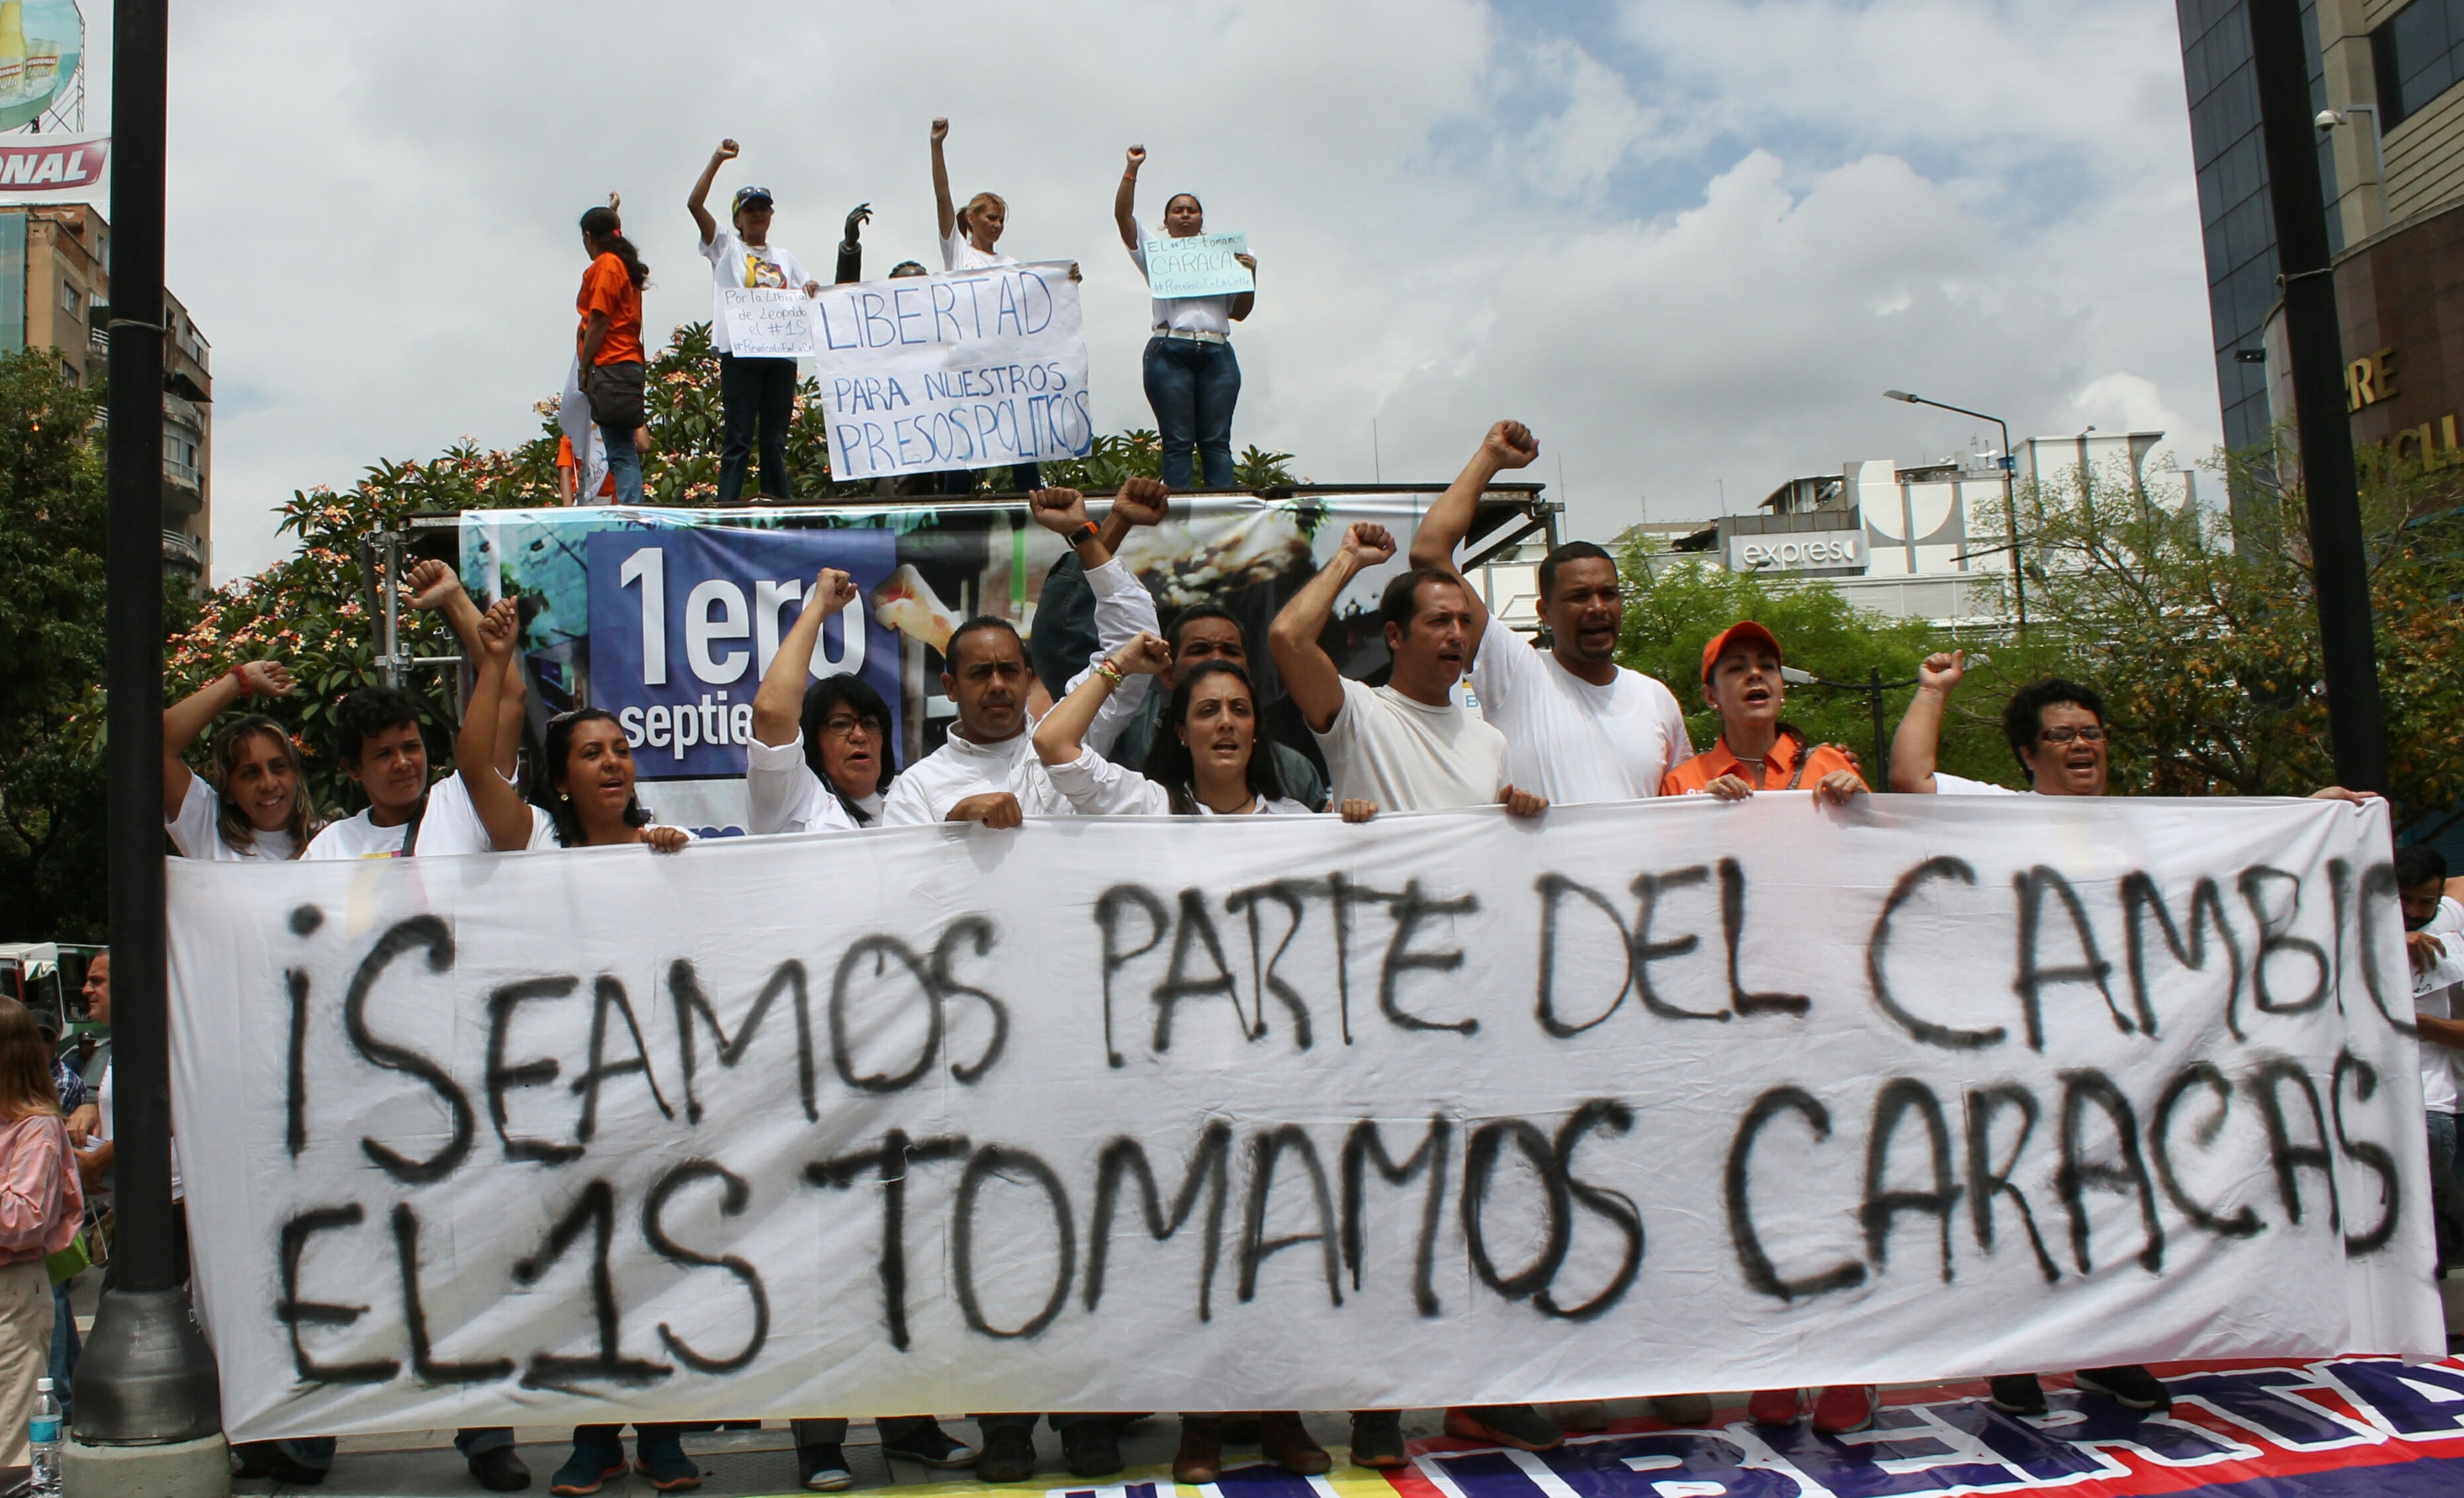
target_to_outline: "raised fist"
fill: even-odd
[[[1154,526],[1161,524],[1169,512],[1171,490],[1159,479],[1139,477],[1124,481],[1112,500],[1112,510],[1134,526]]]
[[[1030,510],[1034,519],[1045,528],[1067,537],[1089,524],[1083,492],[1073,488],[1054,488],[1033,491],[1029,497]]]
[[[1126,674],[1157,674],[1169,667],[1171,661],[1171,647],[1162,638],[1151,632],[1141,631],[1111,656],[1111,663]]]
[[[1539,449],[1536,439],[1528,427],[1519,422],[1502,421],[1492,425],[1484,441],[1484,452],[1502,469],[1522,468],[1537,459]]]
[[[848,574],[841,569],[824,568],[819,572],[807,598],[807,608],[821,608],[825,616],[837,613],[854,600],[857,591]]]
[[[1348,530],[1341,546],[1341,553],[1354,557],[1360,567],[1364,569],[1379,565],[1395,556],[1397,549],[1393,536],[1385,527],[1370,522],[1355,522]]]

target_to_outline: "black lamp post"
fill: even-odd
[[[113,47],[113,246],[107,464],[107,839],[113,1010],[117,1232],[110,1277],[77,1369],[75,1438],[88,1447],[150,1447],[214,1437],[221,1426],[214,1363],[190,1313],[176,1244],[171,1179],[165,962],[165,859],[162,829],[163,559],[164,222],[168,0],[115,0]]]
[[[1999,464],[2004,479],[2007,518],[2011,532],[2008,542],[2013,558],[2016,634],[2024,641],[2026,630],[2025,564],[2015,503],[2015,455],[2012,448],[2008,424],[2000,418],[1925,398],[1913,393],[1896,389],[1883,392],[1886,398],[1915,404],[1922,404],[1993,423],[2000,431],[2001,448]]]
[[[2343,786],[2385,792],[2387,788],[2384,712],[2377,677],[2366,564],[2341,351],[2341,335],[2310,98],[2303,24],[2298,0],[2247,0],[2247,11],[2273,216],[2320,627],[2321,655],[2336,775]]]
[[[1874,762],[1881,786],[1886,790],[1889,784],[1888,756],[1884,718],[1884,693],[1918,685],[1917,679],[1886,683],[1881,679],[1879,667],[1870,668],[1867,683],[1841,683],[1819,678],[1798,668],[1782,666],[1783,681],[1792,685],[1809,685],[1832,690],[1865,693],[1869,696],[1874,748]]]

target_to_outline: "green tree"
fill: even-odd
[[[2232,459],[2227,468],[2244,499],[2237,525],[2211,511],[2153,496],[2124,470],[2084,474],[2070,484],[2027,486],[2016,497],[2030,548],[2029,619],[2060,640],[2079,677],[2103,693],[2114,727],[2116,773],[2131,788],[2166,794],[2299,795],[2334,780],[2317,631],[2316,592],[2303,495],[2291,453]],[[2456,600],[2464,596],[2464,470],[2364,451],[2360,473],[2366,560],[2397,823],[2409,836],[2431,836],[2457,818],[2464,796],[2464,656],[2455,631]]]
[[[104,778],[100,733],[105,646],[105,496],[99,392],[67,383],[49,349],[30,349],[0,358],[0,431],[7,439],[0,460],[0,549],[10,559],[8,585],[0,593],[0,938],[93,940],[103,924]]]

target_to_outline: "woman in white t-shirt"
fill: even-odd
[[[251,662],[236,667],[166,709],[162,720],[165,830],[181,856],[193,858],[285,860],[299,858],[316,829],[302,761],[288,733],[271,718],[252,712],[223,725],[210,745],[210,777],[195,774],[183,754],[210,722],[243,698],[289,696],[296,685],[286,667],[275,662]]]
[[[635,793],[635,769],[627,741],[614,715],[600,707],[561,713],[548,722],[533,790],[552,816],[555,845],[565,848],[644,842],[661,854],[678,851],[692,839],[683,829],[655,825]],[[495,768],[495,706],[513,670],[518,617],[515,599],[498,600],[481,619],[478,632],[483,657],[456,746],[456,769],[471,803],[496,851],[521,851],[539,841],[532,806]]]
[[[1019,264],[1015,258],[996,249],[1006,225],[1006,202],[999,193],[978,191],[961,210],[954,206],[944,154],[944,141],[950,128],[947,118],[935,118],[931,126],[931,157],[937,227],[945,271],[956,272]],[[1016,464],[1011,470],[1012,488],[1028,493],[1044,488],[1038,464]],[[974,470],[955,469],[941,475],[941,493],[965,493],[974,490]],[[1079,279],[1079,268],[1071,264],[1070,279]]]
[[[1309,807],[1283,794],[1273,754],[1259,752],[1256,693],[1244,669],[1221,659],[1199,662],[1182,674],[1166,707],[1143,773],[1112,764],[1082,743],[1103,704],[1129,675],[1157,673],[1170,663],[1170,646],[1159,636],[1142,632],[1094,669],[1037,724],[1032,743],[1039,761],[1072,811],[1081,815],[1314,815]],[[1222,1414],[1185,1412],[1173,1474],[1176,1482],[1198,1487],[1217,1482],[1222,1469]],[[1327,1473],[1331,1460],[1302,1424],[1295,1411],[1269,1411],[1261,1416],[1260,1444],[1264,1455],[1300,1476]],[[1376,813],[1371,801],[1346,801],[1340,811],[1346,822],[1366,822]]]
[[[1200,662],[1182,674],[1167,705],[1143,771],[1113,764],[1082,743],[1103,705],[1129,675],[1159,673],[1170,663],[1170,646],[1159,636],[1142,632],[1096,667],[1037,724],[1032,746],[1048,777],[1077,814],[1217,815],[1313,814],[1309,806],[1285,795],[1273,754],[1257,752],[1259,715],[1255,690],[1244,668],[1223,660]],[[1375,814],[1375,803],[1353,799],[1340,808],[1346,821],[1366,822]]]
[[[1244,319],[1254,308],[1255,291],[1228,294],[1151,299],[1152,335],[1142,358],[1143,384],[1158,425],[1163,482],[1177,490],[1190,487],[1194,458],[1204,488],[1230,488],[1236,480],[1229,433],[1243,378],[1230,342],[1230,323]],[[1146,230],[1134,214],[1137,176],[1148,155],[1142,144],[1130,146],[1114,202],[1116,226],[1134,263],[1146,274]],[[1204,210],[1196,194],[1183,191],[1166,200],[1163,224],[1168,238],[1190,238],[1203,233]],[[1256,260],[1244,251],[1234,258],[1255,276]]]

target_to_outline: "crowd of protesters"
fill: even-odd
[[[737,141],[720,141],[686,198],[701,254],[713,272],[712,342],[718,357],[723,435],[715,502],[728,506],[745,500],[748,478],[757,503],[783,503],[795,496],[787,442],[799,380],[794,358],[738,356],[732,348],[726,314],[726,292],[758,288],[823,290],[793,252],[770,238],[778,204],[770,188],[747,184],[733,191],[728,222],[720,224],[707,204],[722,168],[741,156]],[[587,264],[577,298],[576,345],[559,457],[561,494],[566,503],[642,503],[642,456],[649,448],[641,297],[650,271],[622,227],[620,197],[583,214],[580,230]],[[1141,374],[1159,437],[1162,481],[1176,489],[1232,488],[1231,426],[1242,380],[1229,334],[1255,307],[1255,289],[1238,293],[1154,299]],[[1010,213],[1005,197],[989,189],[956,203],[944,156],[949,120],[935,118],[929,136],[936,233],[943,273],[959,273],[1019,263],[1000,248]],[[1133,262],[1145,277],[1147,230],[1135,212],[1135,187],[1147,149],[1133,145],[1115,198],[1115,222]],[[862,279],[861,231],[872,216],[869,203],[848,212],[837,251],[834,285]],[[1163,206],[1163,238],[1187,238],[1204,233],[1204,210],[1196,193],[1181,191]],[[897,493],[965,494],[976,488],[977,473],[962,469],[912,477],[892,486]],[[1039,466],[1028,462],[1008,470],[1009,488],[1025,493],[1044,487]],[[888,271],[892,279],[933,273],[912,258]],[[1234,257],[1255,279],[1256,258],[1244,252]]]
[[[1491,481],[1536,459],[1539,443],[1520,423],[1500,422],[1424,517],[1377,607],[1392,671],[1379,686],[1345,676],[1322,643],[1336,599],[1354,575],[1396,558],[1396,540],[1379,525],[1357,523],[1256,642],[1225,611],[1199,604],[1164,626],[1151,596],[1112,554],[1128,531],[1169,512],[1169,486],[1145,478],[1125,484],[1100,527],[1075,489],[1036,490],[1030,515],[1068,542],[1093,598],[1093,645],[1048,694],[1016,628],[995,616],[967,619],[947,640],[942,684],[957,715],[944,745],[912,764],[897,764],[888,705],[854,676],[809,676],[824,622],[855,597],[847,574],[822,570],[758,687],[747,764],[748,826],[755,836],[945,821],[1012,829],[1029,815],[1331,815],[1364,823],[1383,812],[1494,806],[1531,818],[1559,804],[1806,791],[1818,807],[1872,794],[1854,757],[1786,722],[1785,642],[1755,620],[1732,621],[1709,640],[1692,691],[1718,715],[1718,737],[1698,750],[1673,686],[1617,663],[1623,602],[1615,561],[1586,541],[1558,546],[1541,566],[1538,608],[1549,644],[1537,650],[1488,612],[1455,557]],[[523,775],[523,686],[511,602],[481,612],[444,563],[423,562],[405,579],[410,603],[441,615],[476,666],[450,774],[435,774],[415,700],[393,686],[357,689],[334,706],[341,765],[368,804],[319,826],[297,749],[271,718],[236,709],[297,688],[282,662],[244,662],[165,713],[165,828],[181,857],[260,860],[411,857],[641,843],[649,854],[691,858],[692,834],[658,822],[640,797],[626,734],[605,710],[560,714]],[[57,1314],[34,1266],[57,1246],[109,1164],[110,1079],[91,1104],[44,1064],[50,1053],[23,1010],[8,1007],[0,1028],[0,1357],[11,1359],[0,1429],[17,1433]],[[2437,854],[2409,847],[2396,858],[2416,988],[2442,1239],[2464,1245],[2455,1183],[2464,920]],[[1034,1475],[1033,1426],[1048,1417],[1073,1477],[1098,1480],[1121,1469],[1114,1414],[977,1414],[980,1447],[965,1445],[926,1414],[877,1422],[888,1453],[1002,1483]],[[2035,795],[2107,794],[2109,749],[2102,701],[2085,684],[2050,679],[2019,689],[2004,716],[2008,743]],[[618,1425],[582,1425],[549,1490],[585,1495],[636,1466],[662,1491],[700,1482],[679,1426],[638,1424],[629,1462]],[[1892,748],[1891,792],[2023,794],[1938,769],[1938,734],[1966,662],[1956,650],[1929,657]],[[1215,1482],[1227,1438],[1251,1423],[1265,1458],[1305,1477],[1329,1471],[1332,1459],[1289,1410],[1253,1418],[1185,1412],[1173,1475],[1185,1484]],[[755,187],[737,193],[735,232],[718,229],[701,205],[732,144],[714,157],[691,200],[720,284],[800,283],[795,257],[768,242],[770,196]],[[639,262],[615,228],[598,227],[585,357],[639,352],[623,317]],[[1749,1420],[1842,1435],[1870,1425],[1879,1404],[1874,1386],[1753,1392]],[[1563,1441],[1551,1411],[1517,1404],[1445,1411],[1448,1434],[1529,1452]],[[793,1422],[800,1476],[815,1491],[852,1487],[840,1419]],[[506,1428],[460,1431],[456,1444],[484,1487],[512,1491],[531,1481]],[[943,194],[949,263],[995,253],[1006,206],[984,194],[954,217]],[[2077,1369],[2075,1383],[2135,1411],[2168,1409],[2167,1386],[2143,1367]],[[1250,664],[1263,645],[1307,728],[1314,759],[1271,736]],[[314,1483],[331,1462],[331,1442],[289,1441],[243,1449],[245,1470]],[[1348,1459],[1375,1469],[1408,1462],[1397,1411],[1353,1413]],[[2048,1408],[2035,1371],[2012,1370],[1991,1381],[1994,1407],[2023,1417]],[[1675,1424],[1710,1419],[1707,1396],[1656,1397],[1652,1413]],[[769,429],[730,423],[739,482]],[[777,373],[731,375],[767,421]],[[96,1017],[108,1021],[108,958],[86,988]],[[638,374],[600,374],[595,388],[638,388]],[[204,775],[185,753],[211,726]],[[606,422],[609,454],[627,451],[630,435]]]

